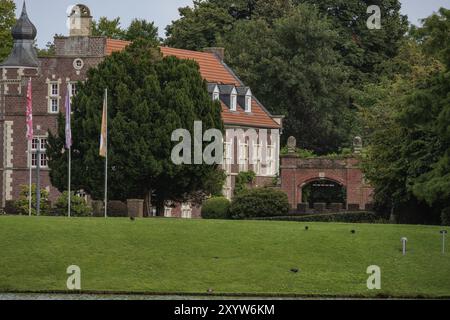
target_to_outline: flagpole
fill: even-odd
[[[70,219],[71,215],[71,147],[69,147],[68,152],[69,152],[68,157],[68,216]]]
[[[67,87],[66,100],[67,98],[66,105],[66,145],[68,148],[68,216],[70,219],[71,215],[71,148],[72,140],[71,133],[70,131],[70,136],[68,139],[68,129],[70,129],[71,123],[70,124],[71,120],[70,95],[70,88],[68,83]]]
[[[32,164],[31,146],[31,140],[28,140],[28,156],[29,174],[29,191],[28,195],[29,199],[29,216],[33,215],[32,214]]]
[[[105,141],[106,147],[105,168],[105,196],[105,200],[104,198],[105,203],[104,210],[104,215],[106,219],[107,217],[107,197],[108,177],[108,89],[105,89],[105,108],[106,118],[105,116],[106,132]]]

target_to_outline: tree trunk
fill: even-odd
[[[147,191],[145,192],[144,203],[144,216],[149,217],[153,216],[152,215],[151,195],[151,191]]]
[[[390,221],[392,223],[396,223],[395,208],[394,204],[392,203],[390,214],[389,222]]]

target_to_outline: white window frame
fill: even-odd
[[[72,97],[76,95],[77,91],[77,82],[70,82],[70,89],[69,96]]]
[[[40,167],[43,168],[48,168],[48,162],[46,145],[47,141],[47,137],[45,136],[34,136],[31,145],[31,167],[36,169],[37,165],[37,143],[41,144],[40,145]]]
[[[59,112],[59,98],[55,97],[50,97],[49,100],[49,113],[55,114]],[[55,111],[54,106],[56,109]],[[54,104],[55,102],[55,105]]]
[[[267,148],[267,152],[266,163],[267,161],[266,168],[266,175],[270,176],[275,175],[275,146],[273,145],[268,145]]]
[[[59,113],[59,109],[60,91],[61,87],[60,86],[60,82],[58,81],[51,81],[49,82],[48,83],[48,113],[55,114]],[[55,111],[53,107],[57,107]]]
[[[216,85],[213,92],[212,97],[213,101],[219,101],[220,99],[220,91],[217,85]]]
[[[260,175],[262,171],[261,160],[261,145],[259,144],[253,144],[253,172],[254,170],[255,174]]]
[[[234,87],[230,95],[230,110],[232,111],[236,111],[237,109],[237,92],[235,88]]]
[[[246,95],[245,100],[246,98],[246,100],[245,104],[246,102],[245,112],[251,113],[252,111],[252,105],[251,107],[252,101],[252,96],[250,95]]]
[[[50,82],[49,85],[49,96],[52,97],[59,97],[59,83],[57,82]]]
[[[249,154],[248,143],[242,142],[240,142],[239,145],[239,172],[243,172],[248,171],[248,158]]]
[[[224,153],[223,170],[227,173],[231,173],[232,157],[232,146],[233,146],[231,142],[224,142]]]

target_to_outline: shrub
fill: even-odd
[[[108,217],[127,217],[128,215],[128,210],[127,206],[124,202],[118,201],[113,201],[115,200],[111,201],[108,201],[107,212]]]
[[[256,176],[255,172],[251,171],[244,171],[246,172],[241,172],[236,176],[235,181],[234,195],[237,195],[243,192],[248,189],[248,185],[252,183],[253,183],[254,180]]]
[[[25,215],[29,214],[29,185],[22,185],[19,197],[15,205],[19,214]],[[40,194],[40,215],[49,215],[50,203],[48,199],[49,194],[46,189],[41,189]],[[36,206],[36,185],[32,184],[31,194],[32,198],[32,206],[31,211],[32,215],[37,215]]]
[[[256,218],[259,220],[266,220],[287,221],[310,222],[332,222],[355,223],[386,223],[387,221],[382,219],[382,218],[373,212],[358,211],[356,212],[330,213],[324,214],[319,214],[299,216],[288,216],[276,217]]]
[[[71,192],[71,216],[78,217],[84,217],[92,215],[92,209],[83,198],[78,196]],[[67,215],[68,205],[68,192],[64,191],[59,197],[56,202],[55,207],[56,208],[55,213],[58,215],[64,216]]]
[[[202,206],[201,213],[202,218],[207,219],[228,219],[229,217],[230,202],[227,198],[223,197],[214,197],[205,201]]]
[[[17,206],[16,201],[12,200],[6,200],[5,202],[5,206],[4,210],[5,214],[10,215],[17,215],[19,214],[19,210]]]
[[[282,191],[270,188],[257,188],[244,191],[240,194],[236,195],[233,200],[230,207],[230,213],[233,219],[238,219],[256,217],[281,216],[288,214],[289,210],[289,205],[287,195]]]
[[[449,207],[442,210],[441,217],[441,224],[445,226],[450,226],[450,207]]]

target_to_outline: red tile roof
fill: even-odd
[[[163,56],[175,56],[181,59],[193,59],[199,64],[202,77],[207,81],[211,83],[230,84],[237,86],[243,86],[240,80],[219,60],[215,54],[207,52],[202,52],[171,48],[167,47],[160,47]],[[225,125],[232,125],[267,128],[280,128],[280,126],[256,99],[252,99],[252,112],[250,113],[244,111],[242,107],[238,106],[237,111],[232,111],[222,102],[222,118]],[[120,40],[106,39],[106,54],[109,55],[114,52],[123,50],[131,42]]]

